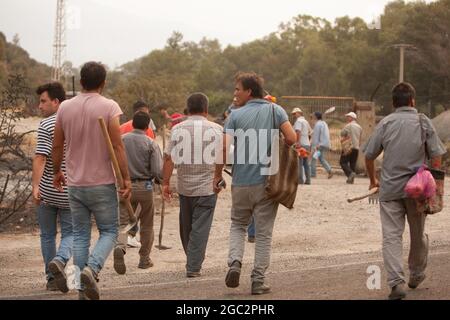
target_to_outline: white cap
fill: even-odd
[[[349,117],[350,117],[356,120],[357,119],[357,115],[353,112],[351,112],[349,113],[344,116]]]
[[[299,108],[295,108],[294,110],[293,108],[292,114],[297,113],[303,113],[303,111]]]

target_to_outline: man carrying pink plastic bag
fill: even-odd
[[[420,213],[415,200],[408,197],[404,190],[409,180],[416,174],[416,170],[424,164],[427,152],[431,159],[431,168],[440,168],[442,155],[447,152],[439,139],[430,119],[425,116],[420,117],[415,108],[415,89],[409,83],[400,83],[393,88],[392,95],[395,112],[384,118],[378,125],[363,150],[366,157],[366,165],[370,180],[370,188],[379,187],[380,210],[383,238],[383,257],[387,275],[388,285],[392,289],[388,299],[397,300],[406,297],[405,280],[402,261],[402,237],[405,226],[405,216],[409,224],[411,240],[408,263],[410,272],[408,286],[414,290],[417,286],[424,281],[428,254],[428,237],[424,232],[426,214]],[[374,161],[384,150],[384,156],[380,182],[376,179]]]

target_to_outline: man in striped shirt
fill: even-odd
[[[64,270],[65,266],[72,255],[72,245],[73,241],[72,226],[72,219],[69,206],[67,189],[65,186],[63,192],[60,192],[53,187],[53,164],[51,156],[53,138],[56,119],[56,113],[60,105],[65,99],[65,92],[61,84],[54,82],[39,87],[36,92],[40,97],[39,109],[45,118],[41,121],[38,131],[37,145],[35,155],[33,162],[32,185],[32,191],[34,202],[38,205],[37,214],[41,232],[40,236],[41,240],[41,249],[45,265],[45,272],[47,276],[47,290],[54,291],[59,290],[65,293],[68,292],[66,277]],[[56,247],[57,219],[58,215],[61,229],[61,241],[58,251]],[[62,169],[65,175],[65,164],[63,160]]]

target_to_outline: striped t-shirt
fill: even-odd
[[[53,142],[55,124],[56,122],[56,114],[42,120],[38,129],[38,135],[36,151],[36,155],[41,155],[46,157],[46,161],[42,179],[41,177],[39,188],[42,202],[47,205],[54,206],[60,208],[68,209],[69,207],[68,195],[66,186],[64,186],[64,192],[60,192],[53,187],[53,164],[51,155]],[[65,159],[63,159],[61,167],[62,171],[66,176]]]

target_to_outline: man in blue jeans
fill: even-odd
[[[116,180],[112,167],[109,152],[98,120],[101,116],[105,121],[125,185],[119,192],[123,198],[129,198],[131,191],[131,184],[125,150],[121,138],[119,116],[123,113],[115,101],[106,98],[101,95],[105,85],[106,75],[106,68],[98,62],[88,62],[81,69],[81,84],[84,90],[81,94],[70,100],[63,103],[58,110],[56,122],[53,148],[54,178],[54,184],[56,188],[62,191],[62,186],[66,184],[66,180],[61,170],[63,151],[66,146],[67,181],[70,207],[73,219],[74,241],[73,250],[74,264],[81,270],[79,299],[99,299],[100,295],[97,285],[99,273],[103,267],[107,258],[115,246],[118,234],[119,218],[117,189],[115,184]],[[90,254],[91,232],[91,215],[94,216],[100,236]]]
[[[60,83],[55,82],[40,86],[36,92],[39,96],[39,108],[42,114],[46,118],[41,121],[38,130],[38,136],[35,156],[33,160],[32,185],[32,193],[35,204],[38,205],[37,212],[37,219],[40,227],[41,249],[45,265],[45,271],[47,278],[46,290],[53,291],[59,290],[64,293],[68,292],[66,276],[64,270],[65,266],[72,256],[72,245],[73,241],[72,224],[72,219],[68,199],[67,188],[64,188],[62,193],[58,192],[53,186],[53,175],[52,171],[53,165],[51,157],[52,144],[57,111],[60,105],[66,98],[65,91]],[[59,219],[61,232],[61,241],[58,251],[56,247],[57,219],[59,215]],[[64,174],[65,172],[65,164],[63,160],[61,167]]]
[[[314,118],[316,121],[313,132],[312,139],[312,155],[313,153],[311,164],[311,177],[316,177],[316,163],[318,159],[328,174],[328,179],[332,179],[333,173],[331,167],[326,159],[326,153],[331,149],[329,129],[327,123],[322,120],[322,115],[319,111],[314,113]]]

